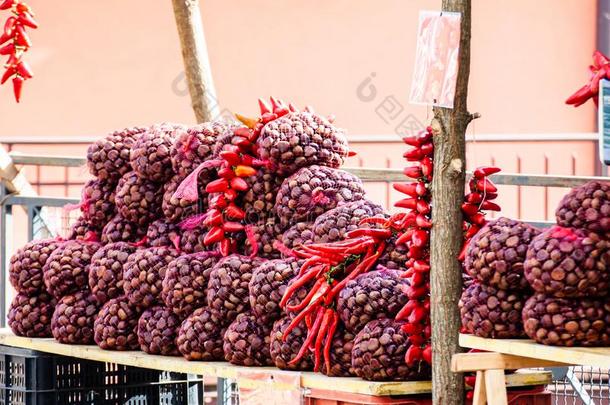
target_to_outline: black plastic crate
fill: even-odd
[[[168,372],[101,362],[51,354],[30,350],[0,345],[0,405],[60,405],[85,404],[104,405],[108,404],[149,405],[155,404],[168,405],[199,405],[203,403],[203,383],[201,378],[189,378],[188,374]]]

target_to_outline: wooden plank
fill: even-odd
[[[485,393],[489,405],[507,405],[507,392],[504,377],[504,370],[488,370],[484,372],[485,388]]]
[[[453,356],[451,366],[452,372],[460,372],[499,369],[507,370],[524,368],[547,367],[559,367],[570,366],[568,364],[552,361],[538,359],[497,353],[467,353],[457,354]]]
[[[7,151],[2,147],[0,145],[0,179],[4,180],[8,192],[22,195],[33,196],[38,195],[28,181],[26,177],[15,165]]]
[[[476,371],[476,380],[474,389],[473,400],[473,405],[485,405],[487,401],[485,385],[485,373],[482,371]]]
[[[9,329],[0,329],[0,344],[104,362],[108,362],[153,369],[195,374],[210,377],[240,379],[251,387],[255,384],[264,385],[274,384],[274,382],[248,380],[247,375],[257,372],[275,376],[279,373],[300,375],[301,387],[315,389],[332,389],[338,391],[358,394],[382,396],[395,395],[425,394],[431,392],[431,381],[395,382],[372,382],[353,377],[346,378],[334,377],[327,377],[319,373],[307,372],[294,372],[284,371],[269,367],[257,367],[253,368],[234,366],[224,362],[191,362],[179,357],[170,357],[150,355],[138,351],[122,352],[102,350],[96,346],[71,345],[61,344],[49,338],[44,339],[40,338],[35,339],[15,336]],[[523,372],[507,376],[507,386],[512,387],[523,386],[542,385],[550,383],[551,377],[549,372]],[[285,385],[278,385],[278,388],[285,388]]]
[[[462,347],[482,350],[513,355],[557,362],[568,364],[606,368],[610,367],[610,347],[591,348],[581,347],[567,347],[547,346],[535,343],[534,341],[525,339],[487,339],[469,335],[461,334],[459,340]]]

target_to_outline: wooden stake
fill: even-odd
[[[433,205],[432,216],[434,223],[431,234],[431,308],[433,364],[433,403],[438,404],[464,404],[464,382],[462,373],[453,373],[450,368],[452,355],[461,351],[458,342],[458,337],[461,324],[458,303],[462,289],[462,269],[458,257],[463,241],[461,204],[464,196],[465,174],[465,135],[467,127],[472,118],[467,109],[467,96],[470,60],[471,18],[471,0],[442,0],[442,11],[461,12],[461,33],[457,82],[453,109],[435,107],[432,125],[434,136],[434,168],[432,186],[432,197]]]
[[[180,40],[185,72],[193,109],[198,123],[209,121],[219,116],[219,110],[211,72],[198,0],[172,0],[176,23]]]

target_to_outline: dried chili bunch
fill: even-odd
[[[370,270],[385,249],[385,240],[391,236],[391,231],[387,229],[361,228],[346,233],[347,240],[330,243],[304,245],[293,254],[305,260],[296,278],[287,288],[279,305],[289,312],[296,313],[284,333],[284,341],[303,320],[307,326],[307,335],[301,349],[287,365],[298,364],[311,348],[314,356],[314,370],[319,371],[323,356],[326,369],[331,370],[330,351],[334,334],[339,324],[339,316],[335,308],[338,295],[348,283],[359,275]],[[311,283],[314,283],[300,303],[290,305],[289,301],[300,288]]]
[[[10,9],[13,15],[6,20],[2,34],[0,36],[0,55],[5,55],[9,57],[5,65],[5,71],[0,80],[0,84],[4,84],[8,79],[12,77],[14,95],[17,102],[19,102],[21,97],[23,82],[33,77],[32,71],[28,64],[23,60],[24,53],[28,51],[32,45],[32,43],[26,31],[26,28],[37,29],[39,24],[34,20],[31,8],[24,2],[20,0],[5,0],[0,3],[0,10],[6,10]]]
[[[579,89],[566,100],[566,104],[577,107],[583,104],[591,98],[592,98],[597,106],[598,101],[599,87],[599,82],[604,79],[610,79],[610,59],[599,51],[595,51],[593,55],[593,64],[589,66],[591,77],[588,83]]]

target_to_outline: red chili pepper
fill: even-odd
[[[481,207],[482,210],[495,211],[501,211],[501,207],[497,204],[487,200],[482,202]]]
[[[428,314],[423,307],[419,306],[416,306],[413,310],[409,316],[408,321],[408,322],[413,323],[418,323],[424,319]]]
[[[225,238],[224,232],[222,228],[217,226],[210,229],[204,238],[203,244],[207,245],[211,245],[215,243],[220,241]]]
[[[237,191],[233,189],[227,189],[229,190],[225,191],[224,196],[227,200],[227,201],[231,202],[235,200],[237,197]]]
[[[486,222],[485,215],[479,212],[479,213],[469,217],[469,221],[473,224],[474,224],[480,227],[484,226],[484,225]]]
[[[419,347],[423,345],[426,341],[426,340],[421,334],[417,334],[415,335],[410,335],[408,338],[408,339],[411,344],[411,345]]]
[[[228,190],[229,188],[229,184],[227,180],[222,178],[221,179],[217,179],[210,182],[206,185],[205,191],[208,193],[222,193]]]
[[[426,296],[429,292],[427,287],[425,286],[421,286],[417,287],[413,286],[410,286],[405,289],[405,291],[407,295],[410,300],[417,300]]]
[[[423,140],[418,136],[410,136],[408,137],[403,137],[402,139],[404,143],[411,146],[418,147],[425,141]]]
[[[9,55],[15,53],[15,47],[13,43],[9,43],[0,48],[0,55]]]
[[[470,225],[465,233],[465,238],[468,239],[469,239],[476,235],[476,234],[480,229],[480,227],[476,225],[472,224],[474,225]]]
[[[417,305],[417,301],[413,300],[409,300],[401,309],[397,314],[395,317],[396,320],[402,320],[407,319],[413,310]]]
[[[416,225],[421,228],[431,228],[432,226],[432,222],[425,217],[424,215],[420,214],[416,216]]]
[[[421,259],[424,255],[424,251],[419,247],[415,246],[410,246],[409,249],[408,254],[407,254],[409,258],[417,259]]]
[[[416,179],[422,177],[422,168],[419,166],[411,166],[403,169],[403,174],[404,174],[408,177]]]
[[[366,217],[361,220],[358,224],[361,225],[371,224],[386,225],[388,221],[386,218],[380,217]]]
[[[237,165],[234,171],[235,171],[236,176],[241,177],[248,177],[256,175],[257,171],[253,167],[249,166],[241,165]]]
[[[18,17],[18,21],[22,23],[24,25],[30,27],[34,29],[38,28],[38,24],[31,15],[27,12],[21,12]]]
[[[0,5],[0,10],[3,10],[10,9],[14,4],[17,0],[4,0]]]
[[[422,357],[424,361],[431,365],[432,363],[432,347],[429,343],[424,349],[422,352]]]
[[[424,285],[427,281],[428,274],[417,272],[413,272],[413,273],[411,277],[411,283],[413,286],[417,286]]]
[[[590,83],[588,83],[580,88],[564,102],[569,105],[573,105],[577,107],[585,103],[587,100],[595,95],[592,90]]]
[[[411,345],[407,350],[405,357],[405,361],[409,366],[413,366],[419,361],[422,359],[422,351],[420,347],[413,345]]]
[[[422,144],[420,148],[423,155],[425,156],[429,156],[433,154],[434,148],[433,144],[432,142],[429,142]]]
[[[404,245],[409,241],[411,240],[414,230],[413,229],[409,229],[399,236],[395,243],[397,245]]]
[[[421,324],[416,325],[414,324],[406,323],[402,325],[401,330],[410,335],[416,335],[422,333],[423,327]]]
[[[311,329],[309,331],[305,341],[297,354],[288,364],[293,365],[298,363],[303,357],[306,353],[310,345],[314,342],[314,338],[318,335],[322,321],[324,317],[325,311],[324,307],[320,307],[317,312],[314,322]],[[286,331],[283,336],[285,337],[287,336]]]
[[[33,74],[28,64],[24,61],[20,61],[17,65],[17,72],[22,76],[27,79],[33,78]]]
[[[433,165],[432,160],[428,157],[426,157],[421,160],[421,164],[422,172],[425,177],[428,177],[432,175],[433,171]]]
[[[411,183],[395,183],[393,184],[393,188],[398,191],[411,197],[416,197],[418,196],[417,189],[419,183],[415,182]]]
[[[491,166],[487,166],[485,167],[480,167],[476,169],[473,173],[473,176],[480,179],[494,174],[500,172],[501,170],[500,168]]]
[[[224,211],[227,218],[228,219],[238,220],[242,220],[245,218],[246,214],[242,209],[238,208],[235,204],[231,203]]]
[[[324,339],[326,333],[328,328],[331,321],[334,317],[333,314],[335,310],[328,308],[324,313],[315,341],[314,348],[314,372],[318,372],[320,367],[322,346]]]
[[[221,225],[223,220],[222,215],[222,213],[217,209],[211,209],[206,217],[203,221],[203,225],[207,227],[217,226]]]
[[[311,280],[316,277],[317,272],[311,271],[313,272],[306,273],[300,278],[287,287],[287,288],[279,304],[281,307],[285,307],[286,304],[296,290],[306,284]]]
[[[468,247],[470,240],[471,239],[466,239],[463,243],[461,250],[458,256],[458,260],[461,262],[464,261],[465,257]]]
[[[293,312],[297,312],[303,310],[307,306],[310,301],[323,286],[326,285],[325,290],[322,290],[321,293],[322,295],[328,288],[328,284],[324,278],[319,278],[306,296],[301,300],[299,304],[295,305],[290,305],[286,306],[286,311]]]
[[[479,204],[483,199],[482,195],[478,192],[472,192],[468,194],[467,194],[465,198],[466,202],[473,204]]]
[[[461,207],[462,211],[466,216],[470,217],[478,213],[478,206],[473,204],[467,203],[463,203]]]
[[[419,147],[417,147],[413,149],[404,153],[403,156],[407,161],[419,161],[426,155],[424,155]]]
[[[380,239],[384,240],[392,236],[392,232],[387,229],[365,228],[358,228],[348,232],[347,231],[346,238],[353,238],[363,236],[369,236]]]
[[[10,67],[6,69],[0,80],[0,84],[4,84],[7,80],[17,72],[15,67]]]
[[[13,34],[15,30],[15,26],[17,21],[17,17],[11,16],[6,21],[4,25],[3,31],[4,35],[11,37]]]
[[[416,272],[425,272],[423,273],[429,272],[430,268],[430,264],[425,261],[421,260],[415,260],[412,267],[413,267]]]
[[[238,191],[245,191],[249,189],[249,185],[248,184],[243,178],[239,177],[233,177],[235,178],[231,179],[230,184],[231,188]]]
[[[339,317],[337,313],[333,311],[333,316],[328,331],[324,345],[324,357],[327,373],[330,374],[331,365],[330,362],[331,359],[330,352],[332,345],[332,341],[337,328],[338,327]]]
[[[23,26],[23,25],[19,24],[17,25],[16,26],[16,32],[17,34],[15,38],[15,41],[17,45],[28,48],[32,46],[32,43]]]
[[[235,178],[235,174],[231,166],[226,166],[221,168],[218,171],[218,176],[221,178],[229,180],[233,178]]]
[[[244,225],[238,222],[225,222],[222,226],[225,232],[232,232],[232,233],[236,232],[240,232],[244,230]]]
[[[465,384],[471,387],[474,387],[476,383],[476,377],[474,376],[465,376],[464,379]]]
[[[416,187],[416,191],[419,196],[423,196],[427,194],[428,190],[425,183],[423,182],[418,182]]]
[[[418,199],[414,198],[406,198],[398,201],[393,205],[396,207],[408,209],[412,209],[410,210],[416,209]]]
[[[12,39],[12,36],[4,34],[0,35],[0,45]],[[7,64],[11,65],[8,63],[7,63]]]
[[[23,78],[19,76],[15,76],[12,80],[13,84],[13,89],[15,98],[17,103],[19,103],[21,96],[22,91],[22,87],[24,79]]]
[[[429,240],[429,232],[424,230],[418,230],[420,229],[413,231],[412,241],[414,246],[420,248],[422,248],[426,246]]]
[[[210,198],[210,207],[215,208],[222,209],[226,208],[228,203],[223,194],[218,194],[220,195],[215,195]]]
[[[221,255],[225,257],[229,255],[230,253],[230,251],[231,243],[229,239],[224,239],[220,241],[219,246],[219,251]]]
[[[479,192],[484,193],[496,193],[497,191],[497,187],[491,181],[486,178],[482,178],[484,179],[478,179],[475,184],[476,184],[476,188]]]
[[[235,166],[241,163],[241,159],[238,153],[234,151],[224,150],[219,153],[219,156],[225,160],[229,165],[230,166]]]
[[[421,200],[417,200],[416,206],[416,210],[421,214],[427,215],[426,214],[430,213],[431,209],[430,206],[426,200],[420,199]]]
[[[261,115],[266,113],[270,113],[271,111],[269,107],[266,103],[265,101],[260,98],[259,97],[258,102],[259,106]]]
[[[17,12],[20,13],[27,12],[33,15],[33,14],[30,7],[24,3],[22,2],[21,2],[17,4]]]

